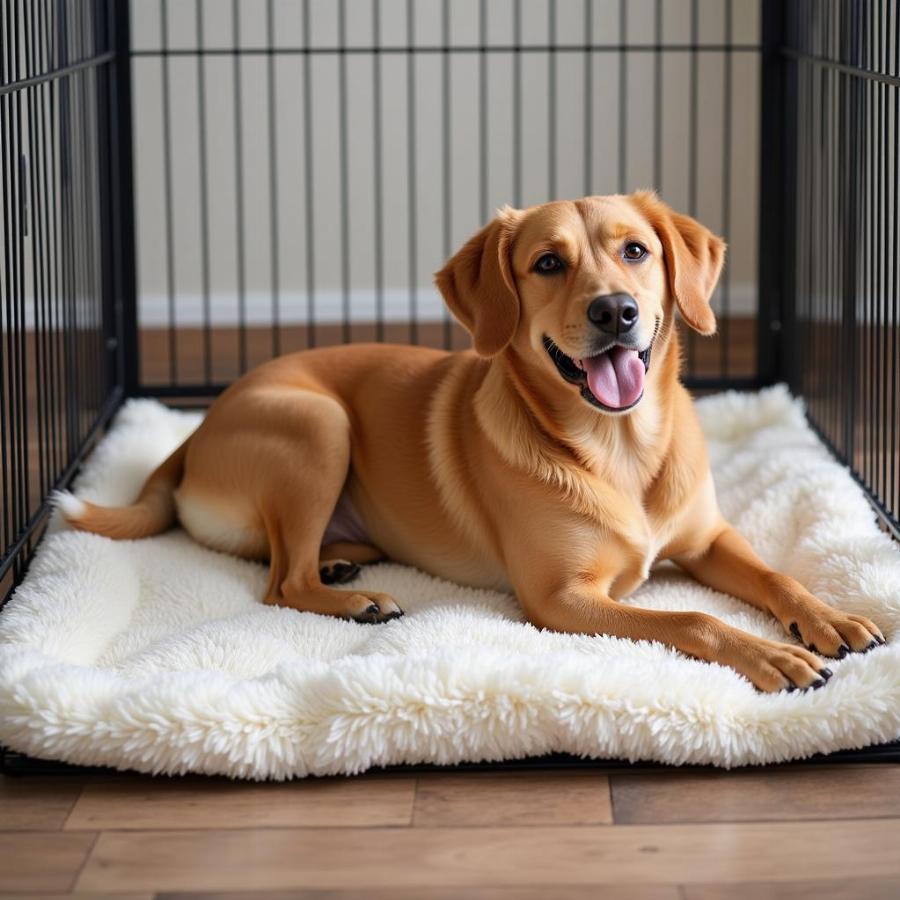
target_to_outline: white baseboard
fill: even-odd
[[[416,292],[414,309],[407,289],[390,288],[383,292],[381,321],[388,323],[405,323],[413,320],[422,323],[443,321],[447,314],[443,299],[433,287],[422,287]],[[171,324],[168,296],[160,293],[141,293],[139,300],[139,328],[166,328]],[[275,319],[272,293],[263,291],[248,291],[244,297],[244,323],[249,327],[269,327]],[[216,292],[209,297],[209,320],[212,327],[236,327],[241,320],[237,293]],[[312,320],[317,325],[342,323],[344,316],[344,299],[341,290],[328,289],[316,292]],[[174,300],[174,324],[178,327],[202,327],[205,321],[203,296],[198,293],[179,293]],[[283,325],[302,325],[307,323],[309,315],[305,293],[297,291],[283,291],[278,298],[277,319]],[[353,289],[349,296],[349,320],[354,323],[369,323],[379,319],[375,289]],[[754,316],[757,308],[755,286],[747,284],[731,286],[729,308],[732,316]],[[34,330],[36,319],[33,298],[26,297],[23,325],[26,331]],[[91,299],[85,298],[76,304],[82,311],[95,309]],[[5,310],[0,307],[0,325],[4,330],[11,329],[11,323],[6,323]],[[713,300],[714,309],[721,314],[721,294]]]
[[[446,314],[443,299],[433,287],[421,287],[416,293],[413,307],[408,289],[389,288],[383,292],[380,319],[385,322],[441,322]],[[244,296],[244,321],[247,326],[270,326],[275,318],[273,294],[262,291],[248,291]],[[168,327],[170,323],[169,301],[167,295],[156,293],[143,293],[139,302],[139,323],[142,328]],[[334,324],[344,320],[344,297],[340,290],[326,289],[315,293],[312,319],[315,324]],[[277,301],[277,319],[283,325],[303,325],[309,320],[310,314],[305,293],[296,291],[282,291]],[[241,322],[237,293],[216,293],[209,297],[210,323],[213,327],[235,327]],[[178,293],[174,306],[174,324],[179,327],[202,327],[205,321],[203,296],[197,293]],[[349,321],[356,323],[374,322],[379,318],[376,292],[372,289],[353,289],[349,295]],[[753,316],[756,311],[756,288],[750,284],[730,286],[729,309],[732,316]],[[717,312],[721,312],[721,295],[713,302]]]

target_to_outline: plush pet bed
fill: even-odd
[[[262,779],[353,772],[384,764],[508,759],[562,751],[592,757],[735,766],[779,761],[896,739],[900,733],[900,552],[878,529],[862,493],[806,426],[801,406],[779,387],[758,394],[717,396],[699,402],[723,510],[769,563],[799,579],[823,600],[875,619],[888,638],[888,645],[829,664],[835,674],[824,690],[764,696],[731,669],[694,660],[659,644],[545,632],[526,624],[511,596],[462,588],[394,564],[368,566],[360,584],[394,594],[407,616],[377,627],[260,605],[266,568],[203,549],[179,531],[139,542],[124,542],[53,528],[41,546],[29,575],[0,616],[0,743],[35,756],[153,772],[203,772]],[[83,469],[76,493],[106,503],[130,502],[148,472],[197,425],[199,415],[170,411],[152,401],[131,401]],[[665,565],[627,602],[658,609],[702,609],[753,633],[787,640],[774,620],[740,602],[702,587]]]

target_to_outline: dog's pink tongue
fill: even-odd
[[[636,402],[641,395],[644,385],[645,368],[636,351],[617,346],[607,352],[595,357],[583,358],[581,362],[587,376],[588,386],[595,397],[604,405],[611,408],[625,408]]]

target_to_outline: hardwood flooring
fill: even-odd
[[[900,765],[833,766],[739,771],[566,769],[501,772],[458,771],[370,775],[267,784],[232,782],[224,779],[73,776],[0,778],[0,897],[61,896],[214,900],[351,900],[451,900],[585,900],[598,897],[628,900],[878,900],[900,896]]]

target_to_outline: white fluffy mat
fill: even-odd
[[[717,396],[699,402],[723,510],[770,563],[798,578],[823,600],[875,619],[888,637],[888,645],[829,664],[835,675],[823,690],[764,696],[730,669],[690,659],[660,644],[542,632],[523,622],[512,597],[459,587],[397,565],[369,566],[360,585],[393,593],[407,613],[403,619],[371,626],[261,605],[266,569],[201,548],[180,531],[126,544],[70,531],[55,531],[43,542],[28,577],[0,616],[0,743],[35,756],[154,772],[204,772],[262,779],[360,771],[383,764],[508,759],[559,751],[594,757],[732,766],[779,761],[894,739],[900,735],[900,552],[878,529],[859,489],[807,428],[800,405],[778,387],[759,394]],[[132,401],[85,466],[76,493],[106,503],[130,502],[148,472],[197,424],[198,415],[169,411],[153,401]],[[628,602],[653,608],[704,610],[750,632],[787,640],[775,621],[664,566]]]

